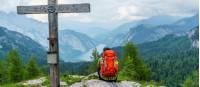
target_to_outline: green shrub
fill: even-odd
[[[29,86],[25,86],[21,84],[17,84],[11,83],[9,84],[5,84],[0,86],[1,87],[27,87]]]
[[[84,77],[76,75],[69,75],[65,74],[61,76],[61,81],[63,81],[67,83],[69,85],[73,84],[77,82],[81,82],[81,81]]]

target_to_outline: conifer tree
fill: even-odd
[[[8,73],[7,77],[9,82],[18,82],[24,79],[24,75],[23,77],[24,71],[23,73],[24,69],[23,71],[24,67],[23,69],[23,64],[20,56],[17,51],[18,50],[12,50],[9,52],[8,53],[6,57],[6,61],[7,65],[6,64],[7,68],[6,67],[7,71],[7,75]]]
[[[0,73],[0,85],[6,82],[7,81],[6,76],[6,70],[4,64],[5,64],[3,60],[0,60],[0,70],[1,68]]]
[[[97,68],[98,64],[97,64],[99,59],[101,56],[99,54],[98,50],[95,48],[92,53],[91,60],[92,58],[92,62],[89,66],[88,71],[90,73],[96,72],[97,70]]]
[[[32,78],[37,76],[40,75],[40,71],[38,70],[40,70],[37,63],[36,62],[36,57],[35,56],[31,56],[29,59],[28,64],[26,66],[26,70],[28,77],[28,78]]]
[[[135,80],[150,80],[150,71],[149,69],[145,64],[141,57],[139,56],[138,51],[134,44],[130,42],[128,42],[123,48],[123,57],[122,64],[123,68],[121,74],[122,72],[123,77],[124,75],[126,79]]]
[[[188,76],[185,81],[183,85],[183,87],[199,87],[199,75],[198,71],[195,71],[191,74],[193,75]]]

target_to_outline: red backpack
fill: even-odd
[[[117,75],[118,71],[118,62],[117,57],[114,51],[112,50],[107,50],[103,53],[102,58],[103,56],[103,63],[101,63],[101,68],[100,73],[101,71],[102,76],[107,77],[113,77]]]

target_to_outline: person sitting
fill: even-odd
[[[102,55],[100,56],[103,56],[99,59],[98,66],[99,64],[98,71],[99,79],[105,80],[106,79],[115,81],[117,80],[118,68],[118,59],[116,53],[114,51],[107,47],[106,46],[103,50]],[[111,79],[111,78],[115,78],[116,79]]]

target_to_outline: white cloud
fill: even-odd
[[[118,12],[122,18],[123,17],[130,16],[130,14],[137,14],[139,12],[137,7],[136,7],[132,5],[133,6],[120,7],[119,6]]]
[[[93,21],[91,18],[87,17],[84,17],[79,20],[80,22],[89,23]]]
[[[41,22],[48,22],[48,15],[46,14],[30,14],[25,16],[28,16],[26,17],[32,18]]]
[[[125,6],[119,7],[117,13],[118,11],[118,15],[115,16],[110,20],[115,21],[128,20],[129,21],[136,20],[140,20],[146,18],[143,16],[138,15],[139,12],[140,14],[140,9],[137,7],[133,5],[127,5],[129,6]]]
[[[0,11],[7,12],[5,13],[14,12],[16,10],[16,6],[19,4],[19,0],[9,0],[11,1],[5,0],[1,0],[0,3],[0,7],[1,5]]]

